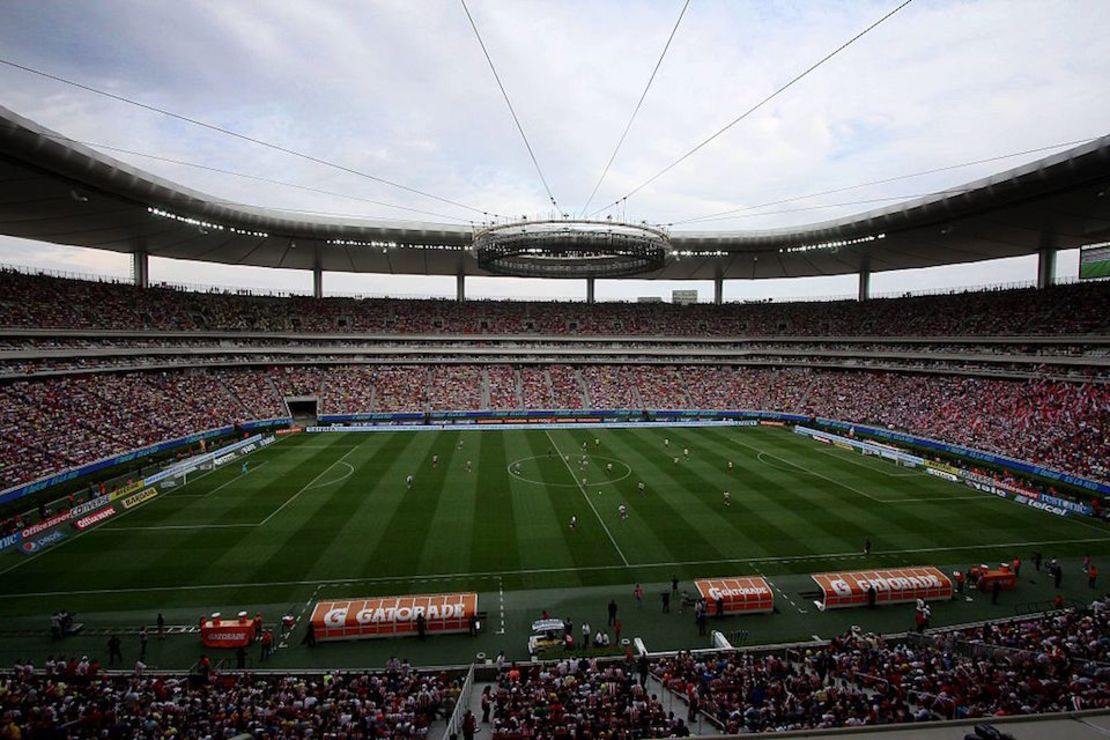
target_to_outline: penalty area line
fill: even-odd
[[[337,460],[325,468],[307,484],[289,498],[274,511],[259,523],[258,526],[264,526],[275,516],[296,499],[304,492],[311,489],[316,482],[325,474],[338,464],[344,462],[345,458],[361,446],[361,444],[351,448],[342,456]],[[331,482],[341,482],[339,480]]]

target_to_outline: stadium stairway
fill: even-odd
[[[490,388],[488,370],[484,366],[481,370],[480,379],[480,390],[481,388],[480,405],[480,409],[488,409],[491,407],[490,398]]]
[[[554,384],[550,374],[550,369],[545,367],[543,370],[543,375],[548,393],[548,397],[551,401],[548,406],[554,407],[554,401],[555,397]]]
[[[580,391],[582,403],[582,408],[586,409],[593,408],[593,402],[591,398],[588,385],[579,368],[574,367],[574,378]]]

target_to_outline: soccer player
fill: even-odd
[[[869,555],[871,551],[872,547],[871,539],[867,538],[864,544],[864,554]]]
[[[594,439],[595,447],[600,445],[600,441],[599,437]]]
[[[466,471],[471,473],[472,469],[472,464],[471,460],[468,459],[466,462]]]
[[[673,460],[674,464],[676,464],[676,466],[679,462],[679,458],[678,457],[674,457]]]
[[[734,466],[733,462],[732,461],[728,461],[727,466],[727,468],[730,473],[733,472]]]
[[[584,476],[581,480],[581,484],[584,488],[587,484],[587,478],[585,477]]]
[[[729,491],[723,491],[723,503],[725,507],[730,507],[732,502],[731,499],[731,495]]]
[[[664,441],[664,445],[665,447],[669,447],[669,438],[665,438]]]
[[[638,490],[641,495],[645,494],[646,491],[644,482],[640,481],[638,484]]]
[[[433,468],[437,467],[439,458],[438,454],[434,454],[432,457],[432,466]]]
[[[612,473],[613,467],[612,463],[608,463],[607,466],[607,471]]]
[[[626,507],[623,503],[618,506],[618,512],[620,519],[627,519],[628,516]]]
[[[414,475],[410,474],[406,476],[406,489],[411,489],[411,488],[413,481],[413,476]]]
[[[688,448],[684,448],[683,450],[683,454],[686,458],[687,457],[689,456],[689,452]]]
[[[247,475],[249,471],[248,463],[249,462],[245,461],[242,463],[241,474],[242,475]]]
[[[463,445],[463,440],[460,438],[458,441],[457,445],[457,449],[462,449]]]
[[[572,531],[576,529],[578,520],[576,515],[572,515],[570,519],[569,526]]]

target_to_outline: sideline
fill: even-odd
[[[771,556],[752,558],[739,557],[719,559],[642,563],[554,568],[545,568],[377,577],[298,580],[248,583],[226,583],[59,591],[0,594],[0,600],[9,599],[65,596],[208,590],[228,588],[240,589],[316,585],[322,582],[333,585],[345,584],[474,579],[493,579],[521,575],[570,573],[609,570],[671,568],[680,566],[726,564],[735,563],[739,564],[778,563],[864,558],[859,551],[797,555]],[[1003,548],[1110,542],[1110,537],[1031,541],[873,551],[871,557],[940,552],[954,552]]]

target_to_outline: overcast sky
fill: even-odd
[[[0,57],[494,212],[539,216],[549,211],[544,191],[458,1],[335,2],[47,1],[5,3],[0,11]],[[638,194],[616,216],[665,224],[860,183],[1106,134],[1110,118],[1110,15],[1106,1],[916,1]],[[620,135],[682,7],[682,2],[469,0],[469,5],[561,210],[580,212]],[[590,210],[615,201],[897,5],[894,1],[693,0],[626,141]],[[312,193],[105,149],[109,155],[214,196],[244,203],[383,219],[412,219],[412,212],[365,202],[371,200],[433,212],[418,219],[466,222],[475,214],[0,65],[0,104],[77,140],[269,178],[336,193]],[[673,227],[739,229],[799,225],[869,209],[856,201],[924,194],[988,175],[1059,150],[1053,150],[741,213],[728,218]],[[932,270],[874,275],[875,292],[1032,280],[1033,257]],[[0,237],[0,263],[127,277],[131,269],[127,256]],[[154,259],[150,272],[159,281],[308,290],[309,274]],[[327,274],[329,293],[453,295],[454,279]],[[853,277],[788,281],[729,281],[726,298],[846,294],[856,290]],[[582,282],[470,279],[468,293],[485,296],[582,296]],[[598,286],[598,298],[623,298],[694,286],[709,300],[710,285],[611,280]],[[1059,275],[1075,276],[1075,252],[1060,258]]]

